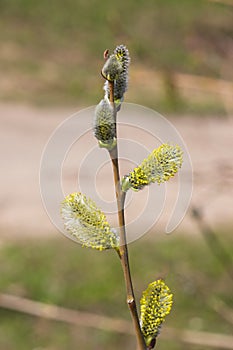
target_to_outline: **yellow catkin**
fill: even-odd
[[[169,314],[171,310],[172,304],[172,300],[173,296],[170,291],[170,290],[162,279],[157,280],[157,281],[150,283],[147,289],[143,293],[142,297],[140,301],[141,309],[140,321],[141,329],[145,339],[147,346],[156,338],[159,333],[161,326],[165,319],[165,316]]]
[[[179,146],[174,146],[167,144],[163,144],[156,149],[155,148],[148,157],[142,161],[142,163],[126,176],[122,179],[122,190],[126,191],[130,188],[136,191],[140,190],[145,186],[156,182],[159,184],[163,182],[167,181],[176,174],[181,166],[183,161],[182,156],[183,152]]]
[[[81,244],[85,247],[93,248],[99,250],[103,250],[113,248],[117,248],[119,245],[119,238],[117,232],[113,229],[110,226],[106,219],[106,217],[102,211],[98,208],[94,202],[83,194],[78,192],[76,192],[67,196],[61,204],[61,214],[64,224],[67,233],[74,237]]]

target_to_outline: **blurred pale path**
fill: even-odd
[[[1,123],[0,134],[1,146],[0,150],[1,158],[1,171],[0,224],[2,237],[11,238],[19,238],[23,235],[56,236],[57,232],[50,221],[43,207],[40,195],[39,178],[40,159],[44,148],[51,134],[58,125],[78,110],[60,109],[46,109],[12,105],[0,105],[0,117]],[[233,164],[232,160],[233,136],[233,117],[224,118],[210,117],[183,117],[168,118],[177,129],[183,138],[188,148],[192,160],[194,173],[194,187],[192,203],[204,210],[205,217],[213,226],[220,224],[228,225],[232,224],[233,210]],[[72,168],[77,169],[82,161],[81,156],[69,158],[70,173],[65,175],[66,191],[75,191],[75,180],[72,176]],[[101,189],[101,195],[108,200],[108,194],[112,193],[111,182],[107,177],[107,171],[103,171],[101,177],[97,182]],[[156,226],[160,230],[164,230],[169,212],[169,197],[165,208]],[[183,230],[190,229],[193,224],[189,214],[187,214],[178,229]],[[83,137],[80,154],[85,154],[85,142],[96,144],[94,137],[90,142],[89,137]],[[169,187],[169,194],[175,198],[175,183]],[[82,180],[86,181],[88,187],[89,175]],[[153,207],[150,213],[145,215],[153,215]],[[127,218],[130,219],[130,211]]]

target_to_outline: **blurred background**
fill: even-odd
[[[129,247],[137,301],[148,283],[163,276],[174,294],[174,307],[163,328],[157,345],[157,349],[233,349],[233,292],[232,220],[233,214],[233,164],[232,160],[233,132],[233,0],[227,0],[166,0],[90,1],[78,0],[57,1],[0,0],[0,122],[1,155],[0,276],[0,350],[127,349],[135,349],[128,310],[125,304],[125,292],[120,264],[113,252],[101,253],[84,249],[63,237],[49,221],[40,198],[39,177],[40,161],[44,146],[54,129],[72,113],[99,102],[103,94],[100,74],[104,50],[123,43],[128,47],[131,57],[129,89],[124,101],[140,104],[154,109],[166,117],[178,130],[186,143],[193,163],[194,187],[190,208],[181,224],[171,236],[165,235],[163,222]],[[64,309],[47,309],[48,304],[56,305]],[[70,313],[70,309],[78,311],[75,315]]]

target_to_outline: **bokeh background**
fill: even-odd
[[[125,302],[125,293],[120,263],[113,252],[101,253],[85,249],[62,236],[52,225],[44,210],[40,197],[39,179],[40,159],[47,140],[56,127],[70,115],[83,108],[98,103],[102,96],[103,81],[100,76],[104,50],[122,43],[128,47],[131,56],[130,83],[125,100],[152,108],[162,114],[178,129],[186,143],[193,163],[194,186],[191,205],[182,223],[171,236],[165,235],[163,221],[141,239],[130,245],[130,257],[137,301],[148,283],[162,276],[174,293],[174,307],[163,328],[157,345],[157,349],[233,349],[232,325],[233,321],[233,258],[232,254],[233,180],[232,149],[233,143],[233,1],[181,0],[132,0],[122,1],[73,0],[61,1],[0,0],[0,131],[1,147],[0,284],[0,350],[126,349],[135,349],[135,340],[131,333],[130,317]],[[48,304],[56,305],[65,309],[47,309]],[[82,313],[70,314],[71,309]]]

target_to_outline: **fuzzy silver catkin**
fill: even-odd
[[[102,72],[103,77],[109,81],[112,81],[117,80],[123,70],[123,67],[121,62],[117,57],[117,56],[113,54],[107,59],[103,67]]]
[[[97,106],[95,111],[94,122],[94,129],[93,127],[95,137],[97,138],[101,147],[104,147],[110,150],[114,147],[116,140],[116,127],[114,115],[114,110],[110,103],[107,99],[104,99],[100,101],[100,102]]]
[[[128,50],[124,45],[118,45],[114,51],[115,56],[120,60],[123,69],[115,83],[115,91],[114,96],[116,100],[121,99],[119,100],[123,99],[124,94],[127,90],[128,86],[128,71],[130,62],[130,58]]]
[[[116,60],[121,66],[121,72],[119,69],[116,79],[112,80],[114,81],[114,101],[118,112],[122,103],[124,99],[124,94],[127,90],[128,86],[128,71],[130,62],[130,58],[128,50],[125,45],[118,45],[114,51],[114,54],[110,56],[110,57],[114,56]],[[108,80],[111,80],[106,78],[107,80],[104,85],[105,95],[106,99],[110,97],[109,85]]]

